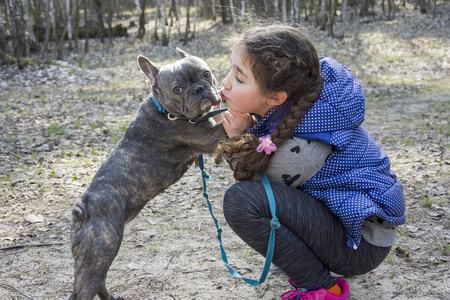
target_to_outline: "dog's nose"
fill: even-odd
[[[197,86],[194,90],[195,94],[202,94],[204,91],[205,90],[203,86]]]

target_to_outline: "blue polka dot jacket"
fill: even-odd
[[[361,227],[364,219],[370,216],[376,216],[396,225],[403,224],[405,220],[405,205],[402,185],[390,168],[390,161],[386,153],[374,140],[368,131],[362,126],[365,110],[365,97],[360,83],[346,67],[335,60],[323,56],[320,60],[320,65],[323,78],[323,87],[320,97],[308,112],[295,130],[293,135],[308,140],[321,141],[329,145],[333,145],[335,149],[321,169],[300,188],[304,191],[324,203],[333,213],[339,217],[347,231],[348,241],[347,245],[351,248],[357,249],[361,241]],[[263,136],[270,133],[282,120],[285,113],[289,110],[290,104],[288,100],[283,105],[271,109],[253,128],[247,131]]]

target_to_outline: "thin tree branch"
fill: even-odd
[[[165,282],[165,270],[167,270],[171,261],[172,260],[174,256],[172,255],[169,260],[166,267],[164,268],[163,273],[163,279],[162,283],[164,287],[173,299],[176,300],[176,297],[174,296],[166,285]]]
[[[35,300],[34,299],[29,297],[25,294],[16,288],[10,285],[2,283],[0,283],[0,287],[2,287],[11,291],[18,293],[27,299],[31,300]]]
[[[5,251],[9,250],[25,248],[30,247],[40,247],[51,246],[58,245],[62,245],[65,243],[44,243],[42,244],[31,244],[17,245],[6,247],[0,248],[0,251]]]

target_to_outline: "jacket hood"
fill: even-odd
[[[354,129],[363,123],[365,110],[365,99],[361,84],[345,66],[331,58],[325,57],[320,57],[320,66],[323,79],[323,87],[320,97],[306,115],[295,132],[302,133],[320,133]]]

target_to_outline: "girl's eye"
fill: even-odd
[[[209,79],[211,76],[211,72],[209,71],[205,71],[204,73],[204,77],[205,79]]]
[[[239,76],[235,76],[235,80],[239,83],[243,83],[243,81],[242,81],[237,77]]]
[[[175,94],[179,94],[184,90],[180,87],[178,86],[173,89],[173,90]]]

